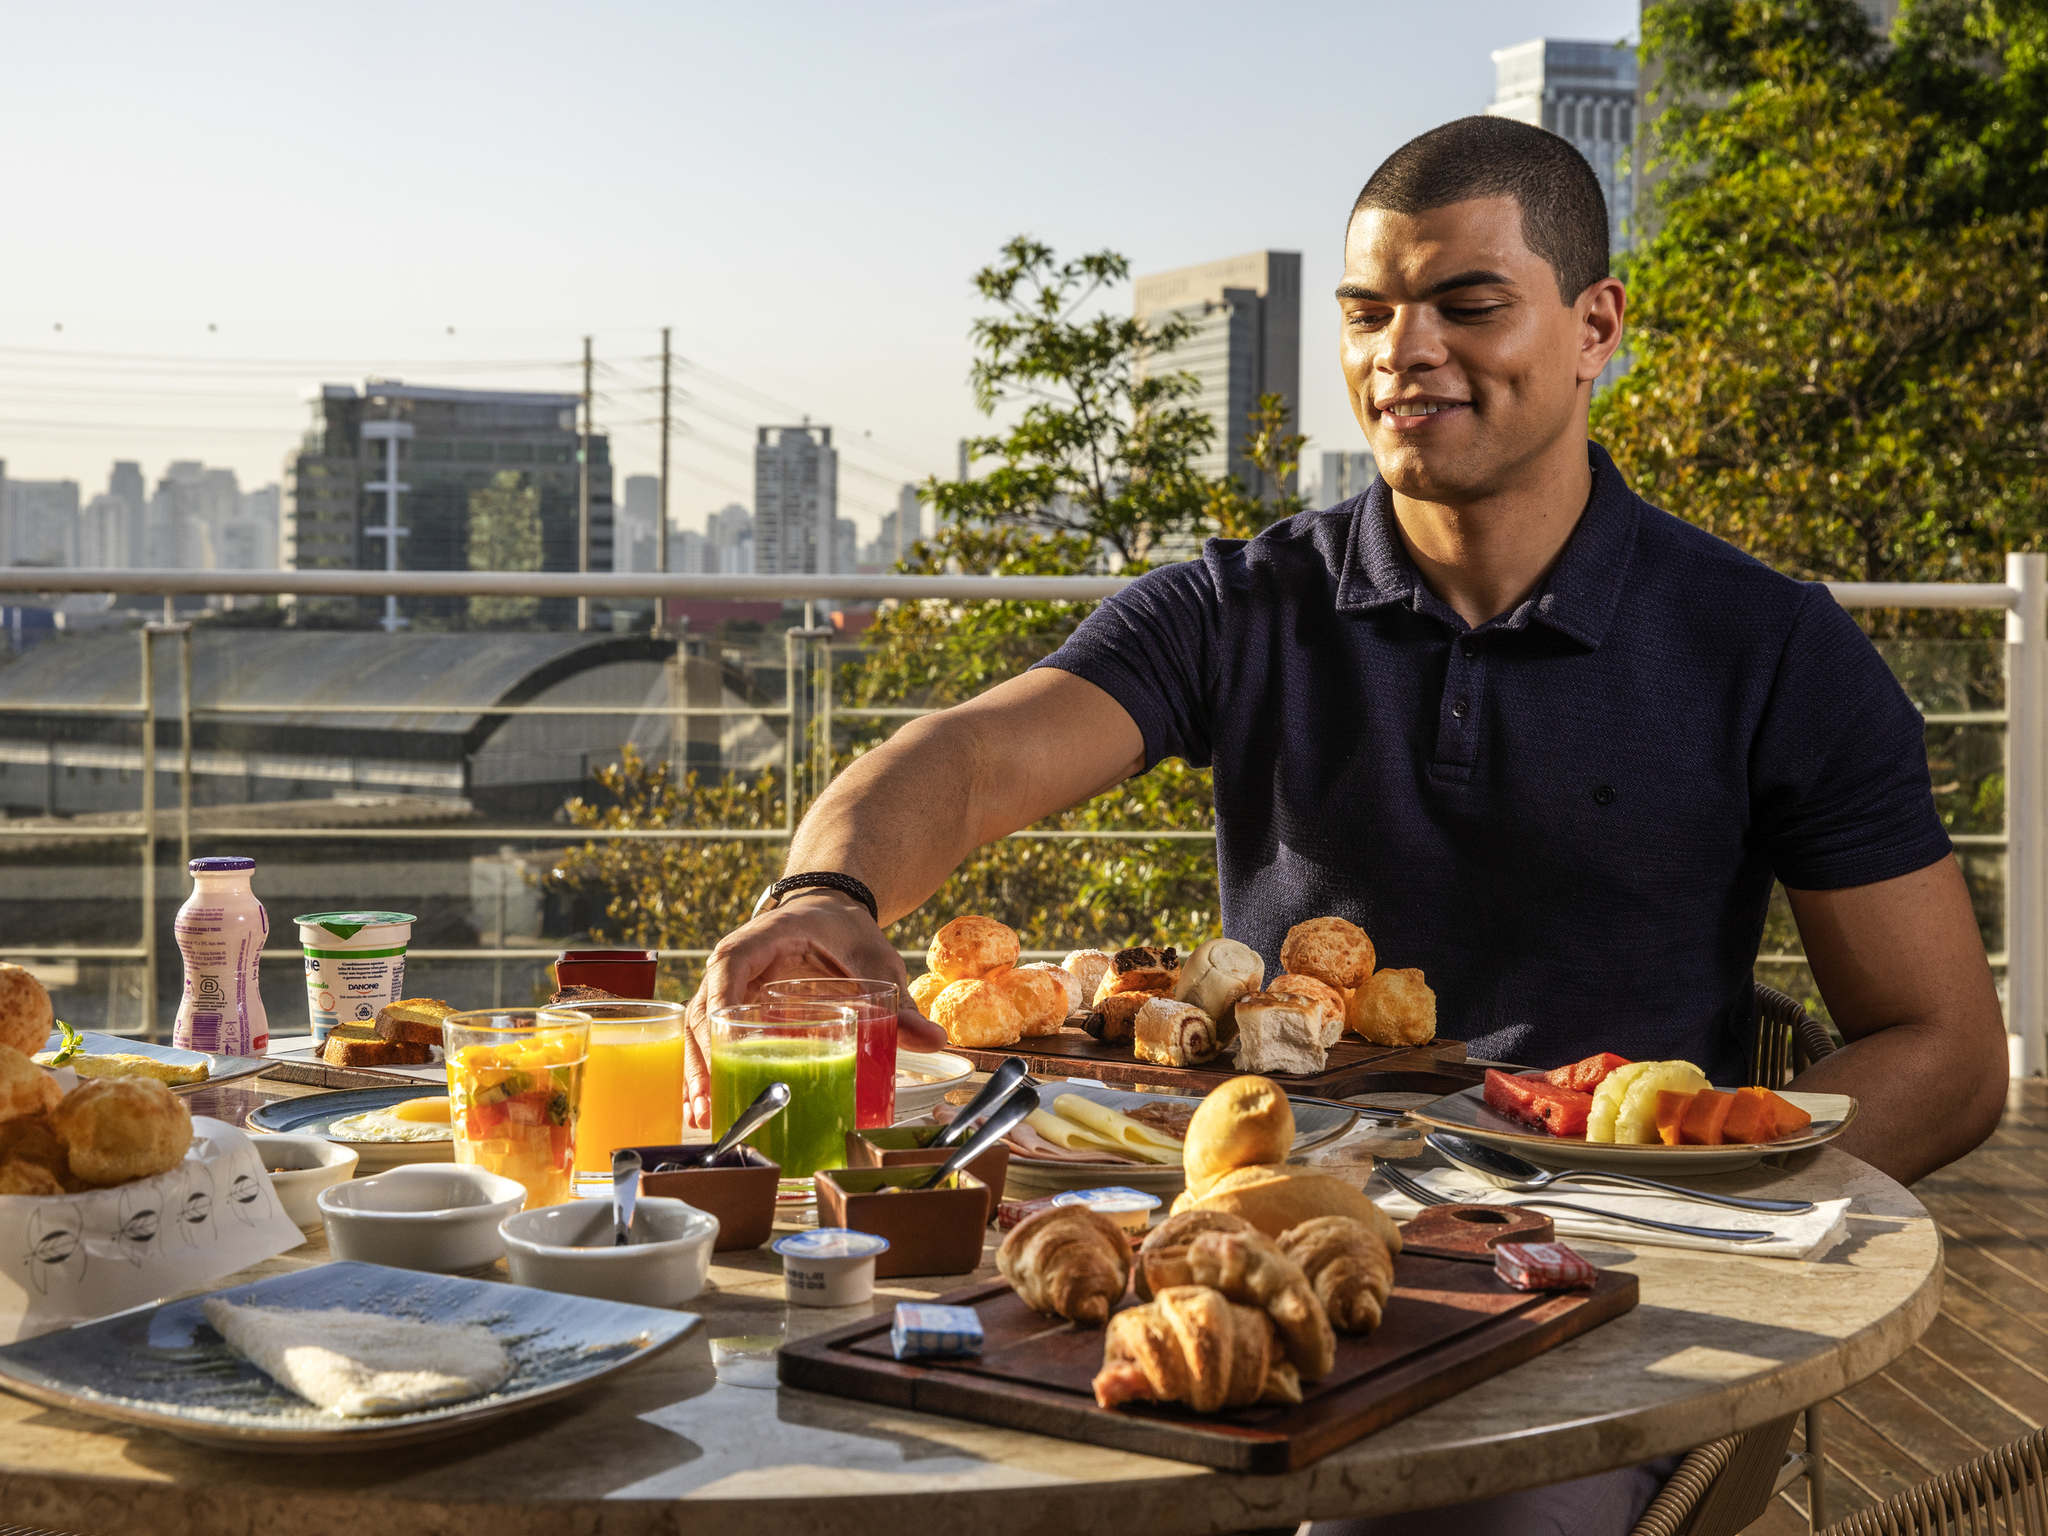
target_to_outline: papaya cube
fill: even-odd
[[[1775,1138],[1777,1119],[1773,1104],[1777,1096],[1758,1086],[1736,1089],[1733,1104],[1724,1122],[1722,1132],[1724,1140],[1731,1143],[1762,1144]]]
[[[1661,1143],[1668,1146],[1680,1145],[1681,1129],[1687,1110],[1696,1094],[1692,1092],[1659,1090],[1655,1110],[1656,1126]]]
[[[1720,1145],[1724,1143],[1724,1125],[1735,1101],[1734,1094],[1708,1089],[1696,1092],[1688,1105],[1681,1124],[1682,1142],[1689,1145]]]
[[[1774,1139],[1782,1139],[1802,1133],[1811,1125],[1812,1118],[1810,1114],[1776,1093],[1771,1093],[1776,1118]]]

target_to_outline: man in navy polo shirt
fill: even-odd
[[[1174,757],[1213,766],[1223,926],[1274,964],[1289,925],[1332,912],[1369,932],[1385,965],[1422,968],[1438,994],[1440,1030],[1482,1054],[1548,1067],[1597,1050],[1697,1061],[1717,1083],[1741,1082],[1754,1021],[1751,974],[1773,879],[1785,885],[1818,986],[1848,1045],[1801,1076],[1799,1087],[1857,1094],[1863,1110],[1839,1144],[1910,1181],[1970,1149],[1997,1124],[2007,1068],[2001,1013],[1963,881],[1933,806],[1919,718],[1867,640],[1822,588],[1792,581],[1636,497],[1586,431],[1593,383],[1622,340],[1625,291],[1608,273],[1605,203],[1590,167],[1559,137],[1499,118],[1465,118],[1411,141],[1376,171],[1353,207],[1338,298],[1347,389],[1382,476],[1365,495],[1144,576],[1099,608],[1039,669],[905,729],[838,779],[798,830],[791,875],[856,876],[888,922],[915,910],[971,850]],[[695,1009],[743,999],[763,977],[791,973],[904,974],[867,905],[846,889],[800,884],[718,947]],[[1429,1518],[1438,1536],[1457,1530],[1625,1529],[1656,1483],[1640,1469]],[[693,1113],[705,1114],[701,1066],[693,1069]]]

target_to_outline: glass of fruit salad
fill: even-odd
[[[454,1013],[445,1018],[443,1029],[456,1160],[514,1179],[528,1189],[527,1208],[565,1202],[572,1197],[575,1136],[590,1030],[589,1021],[550,1016],[530,1008],[495,1008]]]

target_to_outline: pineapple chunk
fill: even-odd
[[[1658,1095],[1661,1091],[1689,1094],[1707,1088],[1709,1084],[1703,1072],[1692,1063],[1683,1061],[1662,1061],[1648,1064],[1648,1069],[1635,1077],[1625,1090],[1614,1128],[1613,1140],[1619,1144],[1639,1145],[1660,1143],[1656,1115]]]
[[[1632,1062],[1616,1068],[1603,1079],[1595,1091],[1589,1112],[1585,1138],[1589,1142],[1613,1143],[1616,1139],[1616,1127],[1626,1092],[1630,1085],[1657,1063],[1651,1062]]]

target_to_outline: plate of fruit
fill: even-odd
[[[1745,1168],[1769,1156],[1816,1147],[1836,1137],[1856,1114],[1856,1100],[1846,1095],[1745,1088],[1715,1089],[1696,1065],[1683,1061],[1636,1062],[1605,1052],[1547,1071],[1487,1071],[1485,1082],[1410,1111],[1410,1118],[1430,1128],[1452,1131],[1507,1148],[1548,1167],[1709,1172]]]

